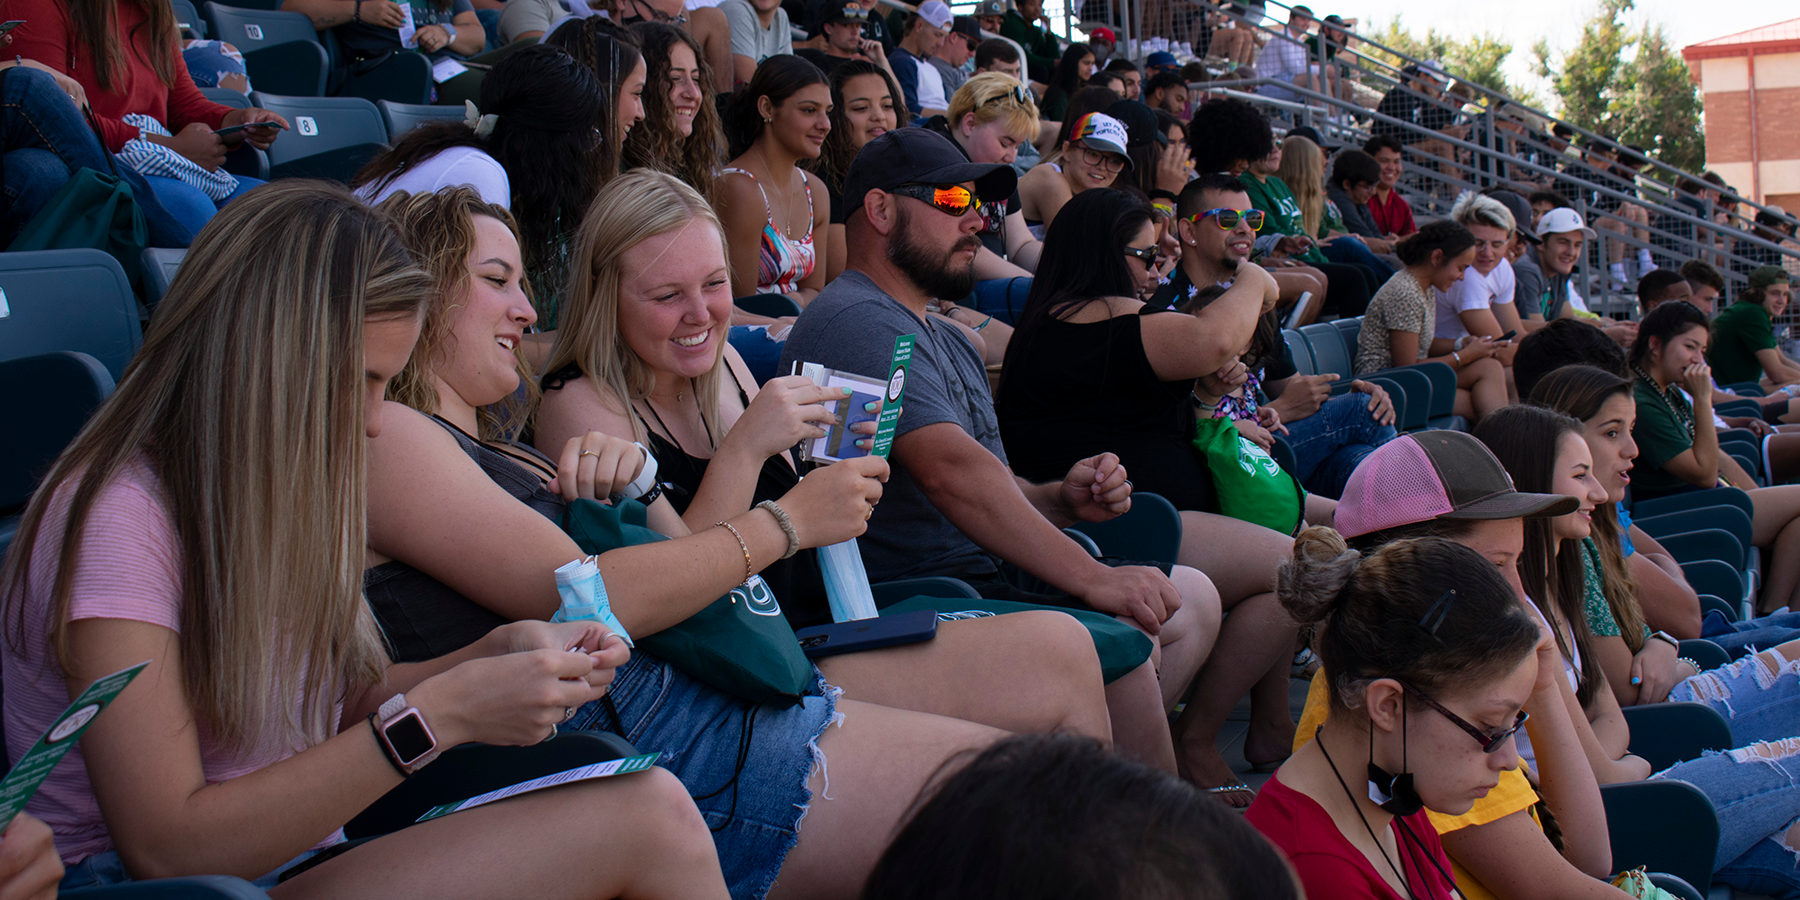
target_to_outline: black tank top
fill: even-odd
[[[422,661],[442,656],[467,646],[510,620],[489,610],[441,582],[403,562],[396,560],[365,569],[364,594],[389,644],[390,656],[398,663]],[[484,473],[511,496],[553,521],[560,522],[566,506],[562,497],[545,489],[544,480],[515,458],[486,445],[440,417],[430,417],[452,434],[461,449],[479,465]],[[543,463],[545,475],[554,475],[555,464],[532,447],[520,444],[508,445]]]

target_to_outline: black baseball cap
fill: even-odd
[[[973,163],[946,137],[922,128],[906,127],[889,131],[866,144],[852,161],[845,179],[844,209],[846,216],[860,208],[869,190],[888,190],[907,184],[951,184],[973,181],[976,195],[983,200],[996,200],[1010,197],[1017,187],[1017,174],[1010,165]]]
[[[1142,146],[1154,142],[1167,146],[1168,138],[1161,130],[1155,112],[1139,100],[1122,99],[1114,103],[1105,110],[1106,114],[1118,120],[1125,126],[1128,137],[1128,147]]]
[[[1491,189],[1483,192],[1488,196],[1504,205],[1512,215],[1515,221],[1515,233],[1531,244],[1541,244],[1542,240],[1533,231],[1530,225],[1532,218],[1532,209],[1526,198],[1513,191],[1501,189]]]

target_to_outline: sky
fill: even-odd
[[[1502,0],[1498,2],[1444,2],[1422,3],[1412,0],[1313,0],[1308,4],[1321,16],[1330,13],[1360,18],[1359,30],[1373,31],[1398,14],[1404,26],[1420,35],[1432,28],[1457,38],[1489,33],[1512,42],[1514,49],[1504,68],[1512,81],[1532,87],[1546,100],[1551,96],[1543,82],[1531,75],[1531,46],[1540,38],[1548,39],[1554,61],[1579,41],[1583,23],[1599,9],[1598,0]],[[1687,45],[1800,16],[1800,7],[1791,0],[1730,0],[1707,4],[1692,0],[1637,0],[1636,8],[1625,15],[1633,30],[1645,23],[1660,24],[1675,50]]]

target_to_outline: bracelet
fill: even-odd
[[[361,23],[360,12],[364,0],[356,0],[354,8],[352,23],[359,24]]]
[[[755,574],[751,555],[746,542],[737,528],[728,522],[720,521],[715,524],[729,530],[736,539],[743,554],[746,570],[746,576],[742,583],[747,583]]]
[[[781,559],[788,559],[795,555],[801,548],[800,539],[789,515],[778,505],[773,501],[766,500],[756,504],[754,508],[767,510],[777,521],[787,539],[787,548]]]
[[[979,332],[983,330],[991,324],[994,319],[991,315],[979,325],[975,326],[972,330]]]
[[[410,779],[410,775],[402,765],[382,733],[375,713],[371,713],[368,717],[368,721],[378,746],[381,750],[384,757],[394,769],[404,779]]]
[[[1703,667],[1695,660],[1687,657],[1678,657],[1678,661],[1686,663],[1693,667],[1696,675],[1704,671]]]
[[[1452,355],[1453,359],[1458,367],[1460,367],[1460,357],[1457,352],[1453,351]]]

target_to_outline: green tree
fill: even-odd
[[[1423,37],[1413,34],[1396,15],[1381,29],[1370,35],[1371,39],[1413,58],[1443,61],[1450,74],[1461,80],[1473,83],[1528,103],[1537,102],[1530,92],[1506,79],[1501,68],[1514,49],[1511,43],[1485,33],[1463,40],[1429,29]],[[1371,46],[1358,46],[1359,52],[1397,67],[1404,64],[1399,57]]]
[[[1548,79],[1561,105],[1562,117],[1583,128],[1612,136],[1623,143],[1641,145],[1662,162],[1692,172],[1704,167],[1705,155],[1700,96],[1679,53],[1670,46],[1661,27],[1647,24],[1634,33],[1621,20],[1634,6],[1633,0],[1601,0],[1600,9],[1585,23],[1579,43],[1558,62],[1553,63],[1547,43],[1540,39],[1533,48],[1536,74]]]

